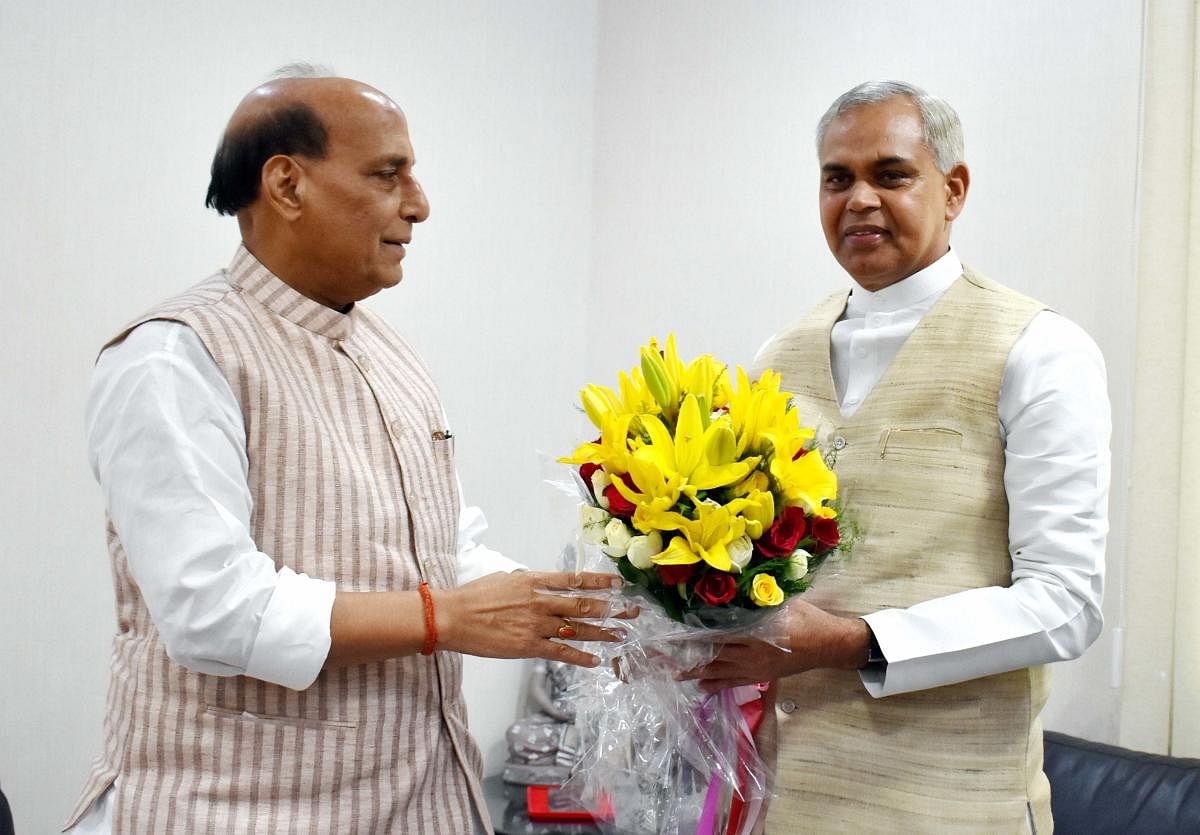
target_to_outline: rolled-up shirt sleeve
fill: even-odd
[[[883,671],[863,671],[863,683],[877,697],[934,687],[1039,664],[1078,657],[1100,635],[1110,464],[1110,414],[1103,358],[1091,337],[1071,322],[1049,311],[1037,315],[1010,352],[999,400],[999,417],[1005,444],[1005,488],[1009,505],[1009,548],[1013,566],[1011,586],[974,589],[927,601],[903,610],[885,610],[865,616],[888,662]]]
[[[250,534],[251,499],[242,415],[232,391],[197,335],[183,324],[156,320],[135,328],[126,339],[102,352],[93,374],[86,421],[90,465],[101,487],[111,521],[125,551],[129,567],[172,660],[191,670],[221,676],[245,675],[296,689],[308,688],[322,669],[330,648],[330,618],[336,589],[334,583],[275,566],[274,559],[258,550]]]

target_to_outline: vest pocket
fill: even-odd
[[[358,725],[354,722],[337,720],[304,718],[305,717],[264,714],[211,705],[204,705],[203,710],[205,714],[218,718],[242,721],[279,723],[303,728],[320,729],[324,728],[333,729],[357,729]]]
[[[894,427],[883,430],[879,442],[879,458],[902,462],[956,467],[961,466],[957,460],[963,444],[963,434],[958,430],[948,427]]]
[[[450,495],[457,496],[457,484],[454,461],[454,441],[453,436],[437,437],[442,430],[438,430],[431,439],[432,444],[431,452],[435,473],[442,483],[439,487],[450,490]]]
[[[324,676],[308,691],[301,695],[282,687],[242,677],[227,677],[205,676],[199,695],[199,715],[203,718],[249,722],[263,722],[305,729],[356,729],[360,724],[344,716],[340,705]]]

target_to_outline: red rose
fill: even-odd
[[[840,539],[840,533],[836,519],[816,517],[813,521],[813,527],[812,534],[819,546],[821,551],[826,551],[838,546]]]
[[[587,490],[594,495],[594,490],[592,486],[592,475],[597,471],[601,469],[601,465],[592,463],[584,463],[579,468],[579,474],[587,486]]]
[[[668,585],[676,585],[687,582],[695,571],[695,564],[684,564],[680,565],[657,565],[660,578]]]
[[[631,517],[635,510],[635,505],[626,499],[617,489],[614,485],[610,484],[604,489],[604,495],[608,501],[608,510],[615,516],[626,518]],[[619,477],[630,487],[633,487],[630,477],[626,474]]]
[[[733,599],[736,593],[736,582],[731,575],[720,571],[709,571],[696,583],[695,592],[700,598],[710,605],[717,605],[725,603]]]
[[[757,548],[764,556],[772,558],[789,558],[807,531],[807,519],[804,510],[797,506],[787,506],[780,517],[776,519],[769,529],[755,543]]]

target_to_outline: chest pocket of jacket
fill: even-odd
[[[960,431],[949,427],[895,427],[883,430],[879,442],[879,457],[886,461],[905,464],[958,468],[962,466],[958,459],[962,448],[963,436]]]

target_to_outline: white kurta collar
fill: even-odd
[[[963,272],[962,264],[952,248],[939,259],[925,268],[904,279],[878,291],[872,292],[855,285],[847,302],[846,318],[862,316],[868,313],[893,313],[916,305],[926,299],[939,297]]]

